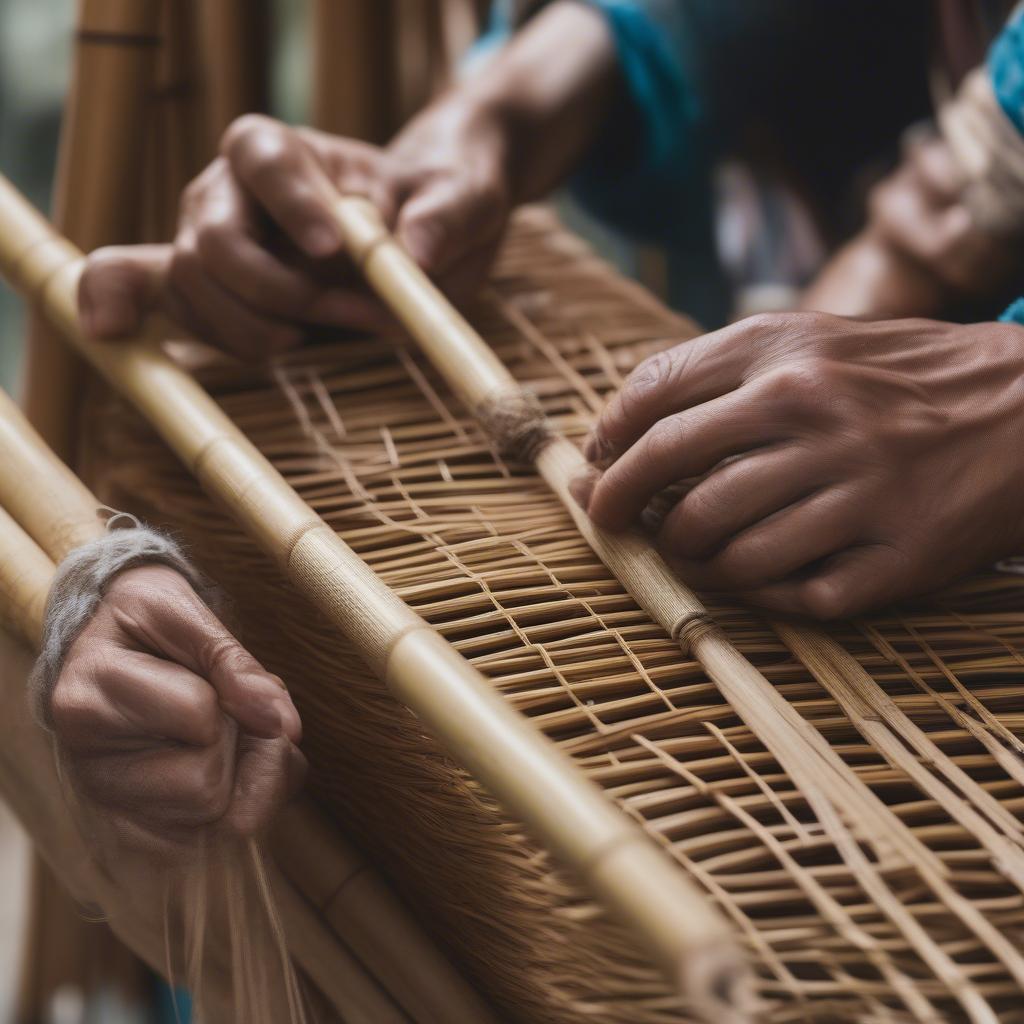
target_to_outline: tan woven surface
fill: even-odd
[[[418,358],[384,341],[350,340],[308,347],[269,369],[239,368],[208,360],[198,374],[230,414],[302,494],[405,600],[427,618],[674,855],[731,917],[758,965],[767,1021],[1024,1021],[1024,759],[1024,578],[989,573],[917,606],[831,631],[879,686],[870,691],[847,670],[817,669],[826,689],[756,613],[713,605],[713,611],[738,647],[821,732],[876,800],[878,811],[847,822],[808,802],[692,662],[632,603],[584,544],[556,500],[532,473],[498,459],[465,411],[455,407]],[[688,1019],[657,976],[534,843],[433,742],[189,479],[136,417],[110,398],[95,400],[83,444],[88,479],[103,499],[173,526],[235,601],[240,635],[288,683],[303,714],[314,792],[362,847],[390,874],[426,923],[509,1019],[541,1023],[653,1024]],[[540,211],[522,215],[473,321],[568,436],[582,436],[604,395],[647,353],[693,331],[596,259]]]

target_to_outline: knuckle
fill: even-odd
[[[62,674],[49,698],[49,711],[53,727],[59,739],[93,726],[95,719],[93,705],[82,692],[83,688]]]
[[[235,638],[228,634],[209,636],[204,646],[204,660],[211,671],[229,674],[235,674],[250,671],[254,665],[254,660]]]
[[[642,442],[641,455],[648,463],[661,463],[675,451],[679,451],[687,442],[688,433],[683,416],[671,415],[661,419],[652,426]]]
[[[638,402],[645,401],[651,393],[659,390],[672,381],[675,373],[677,358],[674,350],[667,349],[655,353],[642,361],[630,375],[623,389],[623,398],[629,401]]]
[[[203,275],[203,262],[193,239],[186,241],[179,241],[175,244],[168,271],[168,281],[171,287],[180,293],[187,294]]]
[[[828,374],[824,362],[813,358],[803,358],[790,361],[769,371],[763,378],[762,385],[768,396],[776,400],[802,405],[815,404],[823,398]]]
[[[801,598],[808,615],[822,621],[844,618],[849,614],[852,604],[848,590],[836,581],[818,578],[809,580],[802,585]]]
[[[277,123],[264,115],[252,113],[247,113],[235,118],[228,126],[222,135],[220,149],[222,154],[229,157],[240,153],[265,135],[268,131],[276,127]]]
[[[225,217],[215,214],[211,214],[195,227],[195,253],[201,258],[218,257],[231,251],[235,233],[231,224]]]

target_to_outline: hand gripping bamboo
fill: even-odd
[[[289,950],[347,1021],[360,1018],[364,1004],[377,1021],[399,1016],[384,995],[377,996],[375,978],[413,1024],[491,1024],[494,1019],[479,997],[443,957],[382,880],[338,834],[311,803],[287,807],[269,841],[282,875],[276,887],[284,922],[307,919],[314,908],[318,913],[317,926],[289,931]],[[53,563],[59,563],[72,549],[101,535],[105,529],[97,515],[99,501],[69,468],[56,456],[6,393],[0,390],[0,491],[0,507],[22,526],[52,562],[41,574],[32,559],[10,554],[4,561],[4,571],[29,575],[19,589],[37,596],[10,609],[16,624],[31,642],[36,644]],[[329,944],[323,926],[324,920],[345,945]],[[328,966],[334,987],[316,974],[321,964]],[[373,976],[364,982],[359,961]],[[306,908],[299,894],[314,906]]]
[[[0,269],[18,290],[36,302],[105,378],[133,402],[213,497],[217,498],[291,579],[354,644],[399,700],[416,713],[459,759],[581,877],[599,901],[619,918],[702,1015],[717,1022],[746,1019],[747,969],[722,918],[669,859],[489,686],[483,676],[399,599],[296,493],[190,376],[173,363],[154,341],[95,342],[80,330],[75,299],[83,256],[56,233],[5,179],[0,178]]]

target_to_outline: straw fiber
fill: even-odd
[[[698,665],[643,614],[582,541],[565,510],[531,469],[503,461],[410,347],[359,338],[313,344],[269,367],[238,367],[206,354],[187,353],[203,383],[301,494],[378,573],[677,858],[733,923],[757,967],[766,1021],[1024,1021],[1024,614],[1024,577],[987,573],[921,603],[829,630],[842,651],[802,627],[774,625],[751,611],[712,603],[711,612],[741,653],[757,665],[833,760],[821,775],[742,723]],[[87,478],[104,500],[175,528],[204,569],[233,596],[241,637],[289,686],[303,714],[313,794],[394,880],[425,923],[508,1019],[546,1024],[666,1024],[690,1019],[655,972],[539,847],[450,759],[197,487],[134,414],[108,396],[95,396],[85,440]],[[473,322],[565,435],[580,438],[605,397],[639,359],[695,330],[599,261],[541,210],[520,215],[487,292],[470,312]]]

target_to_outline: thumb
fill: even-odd
[[[173,248],[168,245],[146,245],[142,246],[107,247],[96,251],[89,256],[79,282],[78,293],[79,312],[85,332],[96,339],[109,339],[125,337],[139,332],[147,315],[158,304]]]
[[[478,247],[489,238],[498,236],[503,228],[507,206],[501,190],[495,183],[470,182],[459,179],[445,179],[424,188],[408,199],[401,209],[396,227],[396,236],[409,254],[430,275],[442,274],[470,249]]]

